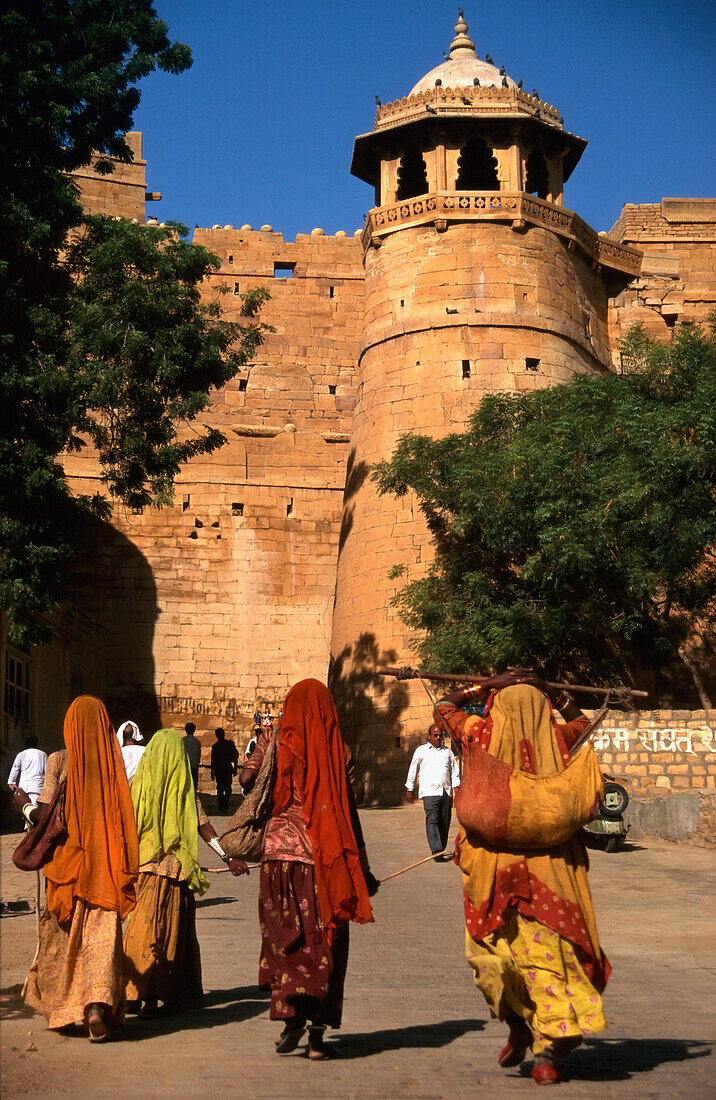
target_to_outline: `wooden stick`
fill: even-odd
[[[614,688],[602,688],[594,686],[573,684],[564,682],[547,682],[548,687],[569,691],[594,694],[607,696],[611,694],[616,695],[627,692],[630,696],[648,698],[648,692],[630,688],[625,685],[620,685]],[[480,685],[490,677],[432,673],[421,669],[415,671],[422,677],[434,681],[439,681],[460,684],[467,683]],[[379,675],[394,676],[401,670],[396,666],[386,666],[375,669]]]
[[[410,870],[418,867],[428,862],[433,861],[436,857],[436,855],[440,855],[442,853],[435,853],[419,861],[392,873],[379,880],[381,884]]]
[[[201,867],[200,870],[206,873],[218,874],[219,873],[229,873],[230,870],[229,867],[216,868],[206,867]],[[256,868],[260,867],[260,864],[256,863],[248,863],[245,865],[249,868]]]

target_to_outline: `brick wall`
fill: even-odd
[[[648,793],[657,790],[713,790],[716,786],[716,729],[708,724],[704,711],[661,709],[631,713],[608,712],[595,738],[594,743],[602,768],[627,786],[634,793]]]

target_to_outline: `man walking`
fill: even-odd
[[[182,740],[183,745],[186,751],[189,761],[191,774],[194,784],[195,790],[198,790],[199,769],[201,758],[201,743],[195,735],[196,725],[192,722],[188,722],[185,726],[185,735]]]
[[[37,804],[38,797],[43,787],[47,758],[46,753],[38,748],[38,737],[31,733],[24,738],[24,749],[15,756],[8,779],[8,786],[11,792],[23,791],[28,797],[33,806]]]
[[[419,796],[422,800],[426,818],[426,835],[431,852],[438,858],[444,851],[447,843],[452,809],[452,792],[460,783],[458,764],[453,752],[444,745],[443,732],[439,725],[434,724],[429,727],[426,743],[415,749],[406,780],[406,799],[411,804],[415,799],[414,791],[417,774],[419,769]]]
[[[216,781],[217,790],[218,810],[220,814],[227,813],[232,789],[232,780],[238,769],[238,752],[233,741],[226,739],[224,729],[220,727],[215,730],[216,740],[211,749],[211,779]]]

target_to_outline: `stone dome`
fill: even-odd
[[[451,45],[449,58],[426,74],[411,90],[411,95],[434,89],[436,81],[440,81],[443,87],[456,89],[473,86],[477,79],[481,87],[517,87],[516,82],[505,73],[489,62],[481,60],[476,54],[474,43],[467,35],[468,27],[461,10],[455,28],[455,37]]]

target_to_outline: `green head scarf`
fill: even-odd
[[[198,865],[198,822],[195,793],[188,759],[179,732],[174,729],[161,729],[154,734],[140,761],[131,789],[139,839],[139,864],[159,862],[168,854],[173,854],[179,859],[188,888],[200,895],[207,891],[209,883]]]

